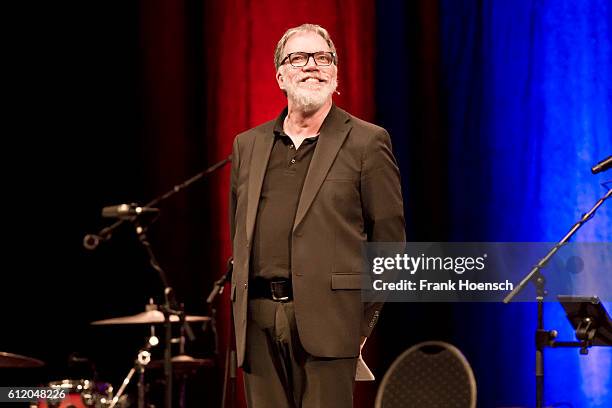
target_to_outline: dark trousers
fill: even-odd
[[[244,375],[247,404],[249,408],[352,408],[352,400],[356,362],[356,358],[318,358],[309,354],[302,348],[297,331],[293,302],[277,302],[266,299],[251,299],[249,303],[249,319],[247,325],[246,357]]]

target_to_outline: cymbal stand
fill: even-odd
[[[151,328],[151,335],[147,340],[144,347],[139,350],[133,366],[128,373],[117,393],[113,398],[109,408],[114,408],[130,382],[135,373],[138,372],[139,376],[138,383],[138,408],[145,408],[145,401],[144,397],[145,393],[145,381],[144,383],[145,368],[151,360],[151,356],[150,349],[160,343],[159,340],[155,335],[153,325]]]
[[[174,298],[174,291],[169,285],[166,275],[164,271],[159,264],[146,234],[146,227],[140,224],[137,216],[133,221],[137,235],[141,243],[145,248],[149,258],[149,262],[152,268],[157,271],[164,287],[164,304],[158,307],[164,316],[164,368],[165,390],[165,408],[172,408],[172,381],[173,377],[172,372],[171,351],[172,337],[172,325],[170,319],[170,315],[177,315],[180,319],[182,324],[185,325],[184,314],[182,311],[176,310],[174,306],[176,302]]]
[[[172,408],[172,383],[173,379],[172,366],[172,324],[170,319],[173,314],[179,317],[182,329],[186,331],[190,340],[193,341],[195,337],[190,327],[185,320],[185,314],[181,307],[177,307],[177,303],[174,294],[173,288],[169,286],[169,282],[165,272],[159,264],[146,234],[147,227],[138,216],[131,220],[135,227],[139,240],[148,254],[150,266],[157,272],[164,287],[164,304],[159,306],[159,310],[164,314],[164,362],[165,396],[165,408]]]
[[[186,333],[192,342],[194,339],[191,329],[187,323],[186,323],[181,326],[180,332],[179,343],[179,356],[186,356],[185,348],[186,338]],[[186,388],[186,383],[188,375],[183,372],[180,377],[179,392],[179,408],[185,408]]]
[[[158,273],[164,287],[164,304],[158,309],[164,313],[164,322],[165,332],[164,341],[165,345],[164,356],[165,392],[165,408],[172,408],[172,365],[171,356],[172,328],[170,320],[171,315],[178,315],[183,325],[185,324],[183,311],[176,310],[173,290],[169,285],[165,273],[157,261],[146,235],[146,228],[144,220],[147,211],[142,212],[138,211],[142,207],[136,207],[136,214],[127,216],[116,214],[110,215],[111,218],[121,218],[111,225],[102,229],[96,234],[88,234],[84,237],[83,244],[86,249],[93,250],[97,248],[101,242],[111,239],[113,232],[127,221],[133,224],[140,241],[145,248],[149,257],[149,263]],[[144,207],[150,209],[156,216],[152,219],[147,220],[148,225],[154,223],[159,216],[159,210],[153,207],[168,199],[192,184],[222,168],[231,161],[231,155],[190,178],[182,183],[174,186],[172,189],[148,202]]]

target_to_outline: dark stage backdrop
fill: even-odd
[[[45,369],[26,371],[0,370],[1,385],[44,383],[65,378],[91,378],[94,369],[82,360],[91,359],[101,381],[111,381],[117,389],[147,333],[146,328],[92,328],[90,321],[140,312],[151,297],[160,303],[162,287],[132,231],[125,225],[94,253],[82,249],[82,236],[109,224],[99,216],[102,206],[134,201],[143,203],[229,154],[234,134],[277,116],[285,101],[274,80],[273,49],[285,29],[308,21],[328,27],[339,51],[339,96],[334,96],[338,106],[389,129],[401,171],[409,241],[549,241],[559,239],[574,221],[605,192],[598,184],[611,177],[589,175],[590,165],[612,152],[610,50],[611,10],[606,1],[380,1],[211,1],[129,0],[54,5],[50,10],[29,10],[26,27],[17,33],[27,63],[15,84],[21,88],[16,131],[7,134],[6,151],[18,162],[4,173],[9,209],[4,213],[5,265],[2,275],[0,350],[30,355],[48,362]],[[465,352],[476,373],[480,407],[534,405],[532,330],[535,324],[533,305],[507,306],[492,304],[388,304],[366,349],[366,357],[379,381],[394,358],[418,340],[450,340]],[[178,296],[190,314],[210,314],[204,301],[230,254],[227,225],[227,167],[163,203],[161,219],[149,230],[152,244]],[[596,350],[588,357],[557,350],[547,353],[547,402],[577,407],[608,407],[612,401],[612,356],[608,350]],[[191,406],[219,406],[229,312],[225,293],[217,304],[218,366],[201,372],[187,386]],[[608,202],[576,239],[587,241],[612,241],[612,210]],[[211,327],[193,326],[198,340],[187,348],[194,356],[215,358]],[[356,407],[371,407],[378,383],[358,384]],[[550,308],[546,325],[571,337],[561,312]],[[160,397],[159,372],[150,371],[151,394]]]

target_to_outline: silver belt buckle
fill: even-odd
[[[273,293],[272,294],[272,299],[275,301],[279,301],[284,302],[289,300],[289,298],[288,296],[278,297]]]
[[[276,284],[280,284],[283,282],[275,282],[273,281],[270,283],[271,287],[271,292],[272,298],[275,302],[276,301],[284,302],[289,300],[289,297],[287,296],[277,297],[275,294],[274,285]]]

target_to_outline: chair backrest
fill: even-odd
[[[450,344],[438,341],[430,341],[416,344],[401,354],[392,364],[384,376],[377,393],[375,408],[476,408],[476,383],[473,372],[467,360],[457,348]]]

